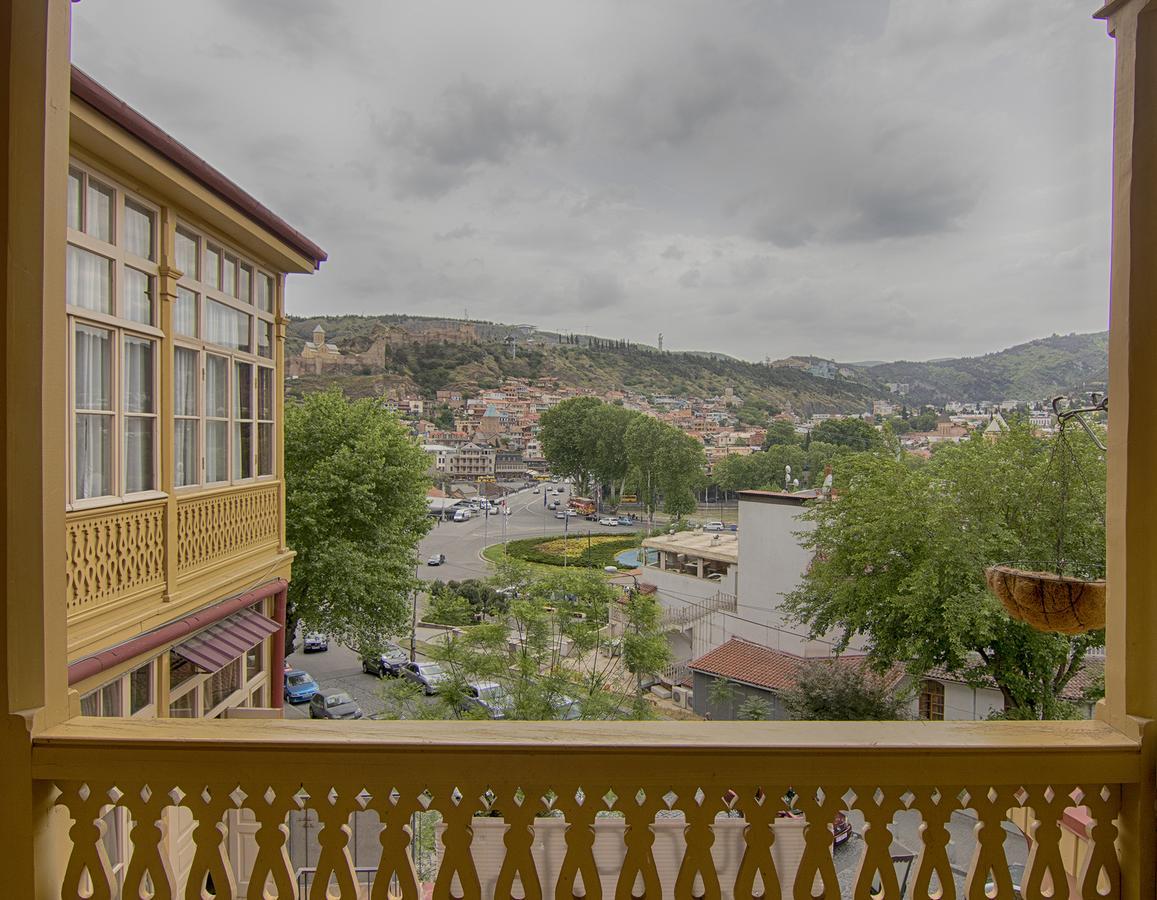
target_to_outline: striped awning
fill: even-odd
[[[215,673],[262,641],[267,637],[280,631],[280,627],[276,621],[250,609],[244,609],[227,617],[203,630],[188,640],[173,647],[173,651],[207,673]]]

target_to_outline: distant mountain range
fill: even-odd
[[[879,384],[908,383],[909,397],[915,401],[941,404],[950,400],[973,401],[1014,399],[1037,400],[1053,395],[1107,389],[1108,332],[1054,335],[981,356],[923,362],[897,362],[872,365],[856,370]]]
[[[889,385],[907,385],[907,404],[1013,399],[1034,401],[1054,394],[1103,388],[1107,361],[1107,333],[1056,335],[979,357],[917,362],[843,364],[805,356],[771,365],[749,362],[711,351],[671,352],[623,340],[539,331],[532,326],[394,315],[290,318],[286,355],[296,357],[318,324],[343,353],[343,362],[316,375],[301,366],[288,388],[293,395],[337,384],[350,396],[413,393],[432,398],[436,389],[457,388],[468,392],[496,387],[507,377],[557,378],[560,385],[603,391],[619,388],[648,395],[719,396],[730,388],[743,399],[746,412],[758,419],[761,410],[791,410],[804,415],[820,412],[860,412],[869,408],[873,399],[896,397]]]

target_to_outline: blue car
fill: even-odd
[[[291,670],[284,673],[284,697],[286,701],[295,704],[309,702],[319,691],[319,686],[308,673],[300,670]]]

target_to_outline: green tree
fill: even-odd
[[[754,694],[747,697],[741,704],[736,714],[737,720],[750,721],[761,721],[769,719],[772,712],[770,702]]]
[[[605,403],[591,409],[585,421],[585,426],[589,434],[589,468],[594,478],[611,490],[612,502],[617,504],[617,499],[622,493],[624,483],[629,471],[629,462],[626,451],[626,432],[631,422],[641,414],[615,405]]]
[[[438,407],[434,420],[434,425],[439,429],[447,431],[453,431],[456,427],[456,422],[452,410],[444,404]]]
[[[451,626],[462,626],[470,624],[473,620],[473,608],[469,600],[447,587],[431,587],[429,594],[429,601],[424,616],[426,621]]]
[[[811,442],[818,441],[849,448],[856,451],[865,451],[879,447],[881,443],[880,435],[873,426],[859,418],[824,419],[810,431]]]
[[[802,443],[801,436],[797,434],[794,427],[790,422],[779,420],[771,423],[768,428],[766,437],[763,446],[765,450],[772,446],[781,445],[794,445]]]
[[[287,542],[297,552],[289,594],[294,623],[299,619],[351,647],[372,648],[387,637],[409,632],[410,593],[416,586],[417,543],[431,526],[425,499],[428,458],[395,417],[371,399],[349,402],[337,391],[309,394],[302,402],[287,404],[285,418],[286,516]]]
[[[832,660],[817,660],[803,666],[797,675],[795,686],[780,693],[780,699],[791,718],[801,720],[891,720],[908,718],[907,709],[911,694],[892,686],[883,676]]]
[[[1068,438],[1079,471],[1062,476],[1052,441],[1036,438],[1027,427],[1015,427],[993,443],[979,437],[939,448],[926,464],[914,464],[891,453],[857,454],[843,460],[837,476],[838,501],[816,504],[807,515],[816,525],[804,542],[817,555],[800,587],[787,598],[787,609],[819,635],[837,629],[844,645],[856,634],[866,635],[876,665],[906,664],[914,675],[939,664],[978,683],[990,678],[1001,689],[1009,716],[1039,718],[1068,717],[1070,708],[1059,696],[1080,666],[1088,649],[1103,643],[1103,631],[1072,637],[1038,632],[1010,618],[985,588],[984,569],[993,563],[1015,561],[1032,566],[1099,575],[1104,571],[1105,459],[1080,434]],[[1065,535],[1058,553],[1058,534]]]
[[[644,698],[644,681],[647,676],[660,674],[671,661],[671,649],[660,626],[661,608],[655,596],[633,589],[628,595],[626,607],[626,629],[622,638],[624,662],[628,671],[635,676],[636,689],[635,698],[636,714],[643,718],[648,710]]]
[[[593,412],[604,404],[595,397],[580,397],[563,401],[542,414],[540,421],[540,439],[545,457],[556,475],[574,478],[578,486],[585,492],[589,487],[595,455],[596,436],[589,421]]]

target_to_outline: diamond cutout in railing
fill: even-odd
[[[602,798],[608,810],[614,808],[619,798],[614,792],[613,790],[609,790]]]
[[[877,807],[881,806],[885,798],[885,793],[881,788],[877,787],[873,793],[872,798]]]
[[[995,787],[989,787],[986,793],[986,797],[990,803],[995,803],[999,795],[999,794]]]

